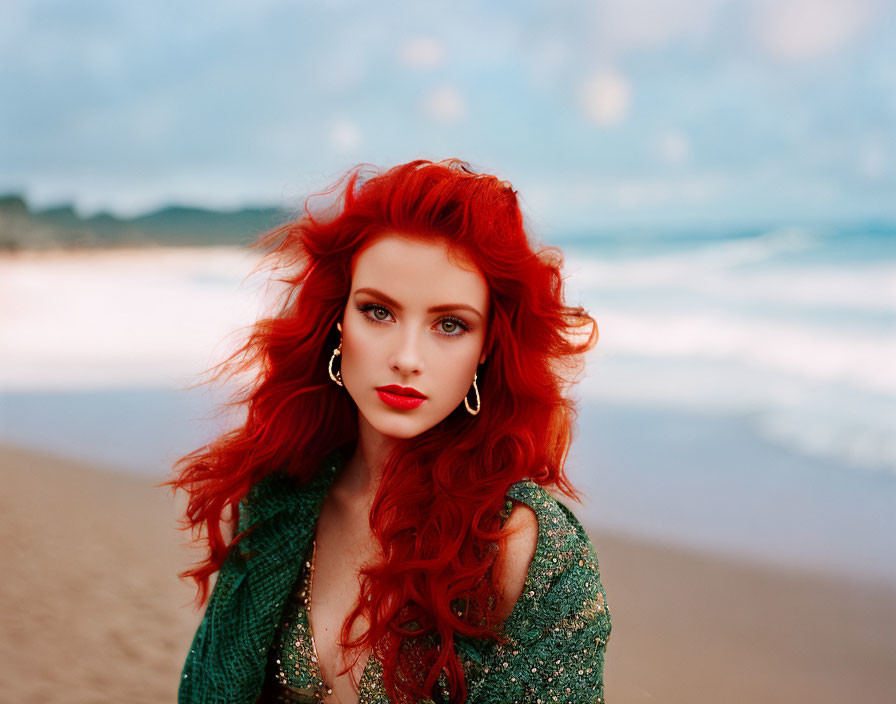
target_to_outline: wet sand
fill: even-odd
[[[175,702],[181,666],[201,614],[192,609],[193,587],[176,576],[197,557],[182,545],[186,536],[176,528],[183,498],[152,487],[156,480],[12,447],[0,447],[3,482],[0,533],[9,561],[0,588],[0,682],[4,701],[28,703]],[[650,702],[706,704],[741,702],[891,702],[896,688],[896,586],[850,580],[832,564],[830,574],[775,568],[734,558],[703,554],[592,531],[613,620],[605,673],[606,699],[611,704]]]

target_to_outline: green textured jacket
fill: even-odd
[[[532,506],[540,523],[537,545],[522,594],[504,625],[511,642],[504,645],[457,636],[455,644],[464,668],[469,703],[603,702],[603,665],[611,624],[594,547],[575,516],[534,481],[512,484],[506,496]],[[303,487],[286,474],[275,472],[255,484],[241,502],[238,532],[254,526],[223,562],[181,674],[178,704],[254,704],[264,682],[267,653],[289,594],[302,570],[301,557],[309,546],[323,500],[339,467],[334,455],[329,456],[311,483]],[[359,685],[359,704],[389,704],[380,676]]]

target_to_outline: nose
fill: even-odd
[[[404,375],[419,375],[423,370],[422,342],[420,332],[409,327],[398,333],[396,345],[390,358],[390,369]]]

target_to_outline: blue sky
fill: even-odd
[[[896,3],[879,0],[615,0],[611,2],[157,2],[153,3],[6,1],[0,41],[0,191],[20,191],[39,207],[72,200],[83,214],[103,209],[130,215],[170,202],[218,206],[283,203],[294,207],[307,192],[322,188],[355,163],[387,166],[416,157],[460,157],[515,184],[536,227],[575,230],[615,225],[817,221],[896,216]]]

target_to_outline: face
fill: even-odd
[[[447,245],[439,240],[422,241],[397,233],[385,233],[361,250],[353,260],[351,289],[341,322],[342,332],[341,376],[345,387],[359,409],[359,422],[388,438],[411,438],[433,427],[463,403],[465,395],[470,392],[477,365],[485,361],[484,346],[489,301],[486,280],[470,261],[458,254],[450,260]],[[470,403],[475,406],[475,394],[470,393]]]

